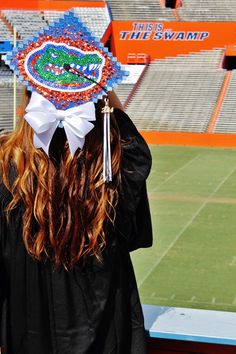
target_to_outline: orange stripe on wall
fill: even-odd
[[[107,42],[111,36],[112,32],[112,29],[111,22],[110,22],[101,40],[104,45],[106,45]]]
[[[179,15],[178,16],[178,11],[175,9],[173,9],[173,14],[176,20],[177,21],[181,21]]]
[[[73,1],[38,1],[38,8],[41,10],[67,10],[74,7],[91,7],[104,8],[105,6],[105,2],[99,2]]]
[[[197,146],[222,147],[231,148],[236,148],[236,134],[230,134],[196,133],[170,132],[146,131],[141,131],[142,136],[144,137],[148,144],[169,145],[174,145]]]
[[[106,6],[105,2],[100,2],[72,1],[46,1],[30,0],[32,1],[26,0],[20,0],[22,1],[14,0],[11,1],[7,0],[1,0],[0,7],[0,9],[17,9],[30,10],[28,9],[37,10],[59,10],[64,11],[74,7],[92,7],[103,8]]]
[[[19,1],[14,0],[10,2],[9,0],[1,0],[0,7],[1,10],[6,9],[16,9],[33,10],[37,10],[38,8],[38,0],[33,0],[31,1],[27,0],[23,0],[19,2]]]
[[[224,99],[226,95],[227,89],[228,88],[231,77],[231,71],[228,71],[226,74],[225,79],[223,83],[221,91],[217,102],[216,105],[214,112],[208,127],[207,132],[210,133],[212,132],[214,128],[218,117],[223,103]]]

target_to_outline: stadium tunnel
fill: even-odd
[[[165,7],[174,9],[182,6],[182,1],[180,0],[166,0],[165,3]]]
[[[235,70],[236,70],[236,46],[230,46],[226,49],[225,54],[225,56],[224,56],[222,64],[222,68],[228,70],[228,71]]]

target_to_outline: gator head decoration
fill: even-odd
[[[6,61],[29,90],[38,92],[53,103],[57,109],[67,109],[91,101],[96,102],[104,93],[101,87],[92,81],[95,81],[107,90],[111,90],[113,86],[120,82],[126,74],[111,53],[109,53],[102,43],[98,42],[80,20],[73,12],[67,12],[63,17],[44,29],[37,35],[22,43],[18,43],[11,53],[7,54]],[[82,75],[78,75],[64,70],[64,64],[69,64],[71,68],[77,69]]]
[[[97,82],[101,81],[102,72],[105,62],[105,58],[97,51],[87,53],[74,47],[71,47],[65,44],[59,44],[51,42],[47,42],[29,54],[26,58],[24,66],[26,71],[31,79],[37,81],[39,85],[43,85],[47,88],[51,89],[53,84],[54,91],[81,92],[93,87],[96,84],[83,77],[83,73],[87,77],[92,79]],[[68,72],[63,68],[64,64],[69,64],[71,68],[75,68],[81,73],[81,77],[70,72]]]

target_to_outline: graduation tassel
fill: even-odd
[[[112,181],[112,168],[111,155],[110,132],[110,113],[112,113],[114,109],[112,109],[114,108],[109,106],[109,100],[107,96],[108,91],[99,83],[94,80],[90,78],[86,75],[78,70],[74,68],[72,68],[70,64],[64,63],[63,67],[65,71],[70,72],[79,76],[81,76],[87,80],[92,82],[99,86],[102,89],[106,96],[104,99],[105,105],[102,109],[103,117],[103,179],[105,183],[108,183]]]
[[[112,181],[112,171],[111,154],[110,133],[110,115],[113,111],[113,106],[112,109],[109,105],[109,100],[107,96],[107,90],[99,83],[85,75],[85,74],[74,68],[71,68],[70,64],[64,63],[63,67],[67,72],[71,72],[76,75],[81,76],[87,80],[92,82],[99,86],[102,89],[106,96],[104,99],[105,105],[102,109],[103,117],[103,179],[105,183],[108,183]]]
[[[103,119],[103,180],[107,183],[112,181],[112,171],[111,154],[110,133],[110,113],[112,113],[114,109],[109,106],[109,99],[106,97],[104,100],[105,104],[104,108],[103,106],[102,113],[104,114]]]

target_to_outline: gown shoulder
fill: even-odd
[[[132,121],[126,113],[116,108],[114,112],[120,132],[122,149],[121,175],[120,202],[118,208],[118,214],[120,213],[122,221],[119,224],[119,231],[128,243],[128,248],[130,252],[141,247],[150,247],[152,244],[152,231],[151,218],[146,183],[149,174],[151,169],[152,160],[149,148],[146,142],[137,129]]]

